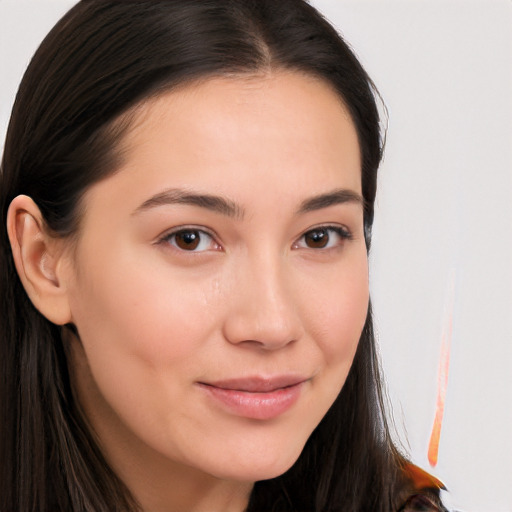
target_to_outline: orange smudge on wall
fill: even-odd
[[[453,319],[454,287],[454,278],[452,274],[449,284],[446,319],[443,331],[440,357],[438,371],[438,378],[437,399],[436,412],[429,443],[428,452],[428,461],[433,468],[437,465],[442,424],[444,414],[445,402],[448,380]]]
[[[428,453],[428,459],[431,466],[436,466],[438,460],[438,456],[440,437],[443,417],[444,413],[445,401],[448,379],[450,351],[450,345],[448,340],[444,339],[443,340],[439,365],[437,402],[436,413],[430,439]],[[450,322],[449,336],[451,336],[451,320]]]

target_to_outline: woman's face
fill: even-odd
[[[82,406],[110,462],[122,475],[130,466],[155,462],[194,469],[219,478],[250,482],[277,476],[294,464],[307,440],[341,390],[351,366],[367,312],[368,280],[361,193],[361,165],[356,130],[338,96],[324,83],[297,73],[278,72],[261,76],[211,79],[163,95],[140,108],[132,128],[123,141],[124,160],[119,172],[88,189],[78,245],[70,254],[67,284],[70,310],[81,339],[73,341],[71,373]]]

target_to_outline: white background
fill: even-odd
[[[389,110],[389,127],[385,160],[381,169],[371,262],[371,284],[378,336],[399,438],[416,463],[443,479],[451,491],[448,500],[455,509],[470,512],[512,512],[512,80],[512,2],[508,0],[313,0],[349,41],[377,85]],[[51,26],[75,2],[71,0],[0,0],[0,139],[2,144],[15,91],[30,57]],[[429,468],[426,451],[436,407],[437,373],[445,315],[452,314],[453,328],[451,363],[438,466]]]

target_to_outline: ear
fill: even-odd
[[[40,210],[31,198],[20,194],[11,202],[7,217],[7,229],[16,268],[21,281],[31,301],[38,311],[54,324],[63,325],[71,322],[71,317],[65,280],[63,240],[52,236],[46,229]]]

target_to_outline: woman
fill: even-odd
[[[82,0],[56,25],[37,51],[23,79],[12,114],[2,163],[1,214],[6,231],[1,234],[2,422],[0,510],[5,511],[335,511],[443,510],[438,498],[440,483],[406,462],[392,444],[385,420],[368,296],[367,253],[370,242],[377,169],[382,148],[374,88],[365,71],[334,29],[303,0],[146,0],[120,2]]]

